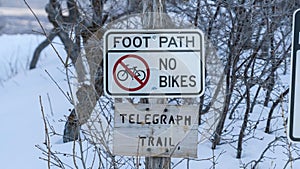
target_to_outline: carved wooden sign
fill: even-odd
[[[142,104],[134,105],[126,103],[115,103],[114,133],[113,136],[113,152],[115,155],[138,156],[174,157],[186,158],[189,157],[197,157],[198,126],[198,110],[199,106],[193,105],[174,106],[162,104]]]

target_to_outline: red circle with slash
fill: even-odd
[[[113,77],[117,85],[124,90],[129,91],[136,91],[142,89],[147,83],[149,79],[150,75],[150,71],[148,63],[141,57],[137,55],[131,54],[127,54],[129,55],[125,55],[118,59],[113,68]],[[137,59],[137,60],[142,62],[146,69],[146,74],[144,79],[143,80],[139,79],[139,77],[123,62],[125,59],[129,59],[127,58],[132,58]],[[124,86],[117,77],[117,71],[116,73],[117,68],[119,65],[123,67],[125,71],[129,73],[132,78],[133,76],[133,80],[137,81],[139,85],[136,87],[131,88],[129,87]]]

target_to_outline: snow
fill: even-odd
[[[41,153],[35,146],[35,145],[43,143],[44,137],[44,130],[41,112],[39,102],[39,96],[43,97],[43,102],[47,103],[47,92],[51,100],[55,116],[62,117],[64,113],[67,114],[66,109],[70,105],[44,71],[46,69],[56,80],[62,87],[64,87],[65,81],[60,70],[57,68],[59,64],[53,53],[49,48],[43,52],[41,61],[50,66],[42,66],[40,65],[38,69],[30,71],[25,69],[29,58],[30,58],[35,47],[44,38],[40,36],[30,35],[4,35],[0,37],[1,48],[1,65],[7,65],[7,61],[11,60],[17,63],[15,68],[18,69],[19,73],[7,81],[3,82],[0,88],[0,99],[1,107],[0,114],[1,118],[0,129],[0,133],[1,137],[0,142],[0,154],[1,168],[11,169],[22,168],[32,169],[33,168],[46,168],[46,163],[43,161],[38,159]],[[1,77],[5,77],[7,80],[5,67],[1,66]],[[45,107],[45,111],[50,112],[49,107]]]
[[[0,114],[1,119],[0,128],[0,158],[1,168],[10,169],[23,168],[21,169],[43,168],[47,168],[47,162],[39,159],[41,157],[46,158],[36,146],[45,147],[43,144],[45,140],[45,133],[39,98],[41,95],[43,108],[46,116],[49,122],[53,126],[57,133],[62,133],[64,124],[65,117],[69,114],[68,109],[73,107],[44,70],[46,70],[65,93],[68,91],[68,87],[63,67],[52,48],[48,47],[42,52],[37,69],[32,70],[28,70],[28,65],[33,52],[38,43],[45,39],[43,36],[31,35],[2,35],[0,38],[0,65],[0,102],[1,107]],[[242,121],[236,121],[234,127],[227,129],[231,132],[225,133],[220,145],[214,150],[211,149],[211,142],[208,140],[200,143],[198,147],[198,159],[184,160],[175,167],[178,168],[204,168],[204,169],[212,167],[215,161],[217,169],[225,169],[229,168],[233,169],[242,168],[248,163],[253,160],[258,160],[261,154],[272,140],[280,136],[285,136],[282,130],[269,134],[264,133],[265,119],[269,109],[258,104],[254,109],[254,113],[250,114],[250,119],[255,123],[258,119],[262,122],[257,125],[257,128],[244,138],[246,141],[243,145],[242,159],[236,159],[236,146],[237,142],[232,142],[233,138],[237,139],[238,134]],[[270,168],[283,168],[287,160],[287,146],[283,139],[279,139],[278,144],[267,151],[264,159],[257,167],[263,169]],[[62,152],[61,158],[75,168],[71,158],[62,154],[72,153],[72,149],[73,143],[69,143],[63,144],[60,136],[51,137],[51,145],[54,150]],[[59,52],[65,59],[64,54],[63,47],[57,38],[55,45]],[[279,120],[274,122],[273,129],[282,128],[282,121]],[[297,161],[293,163],[293,168],[300,168],[300,162]],[[280,117],[281,109],[277,109],[274,114]],[[177,164],[181,159],[173,159],[173,165]],[[289,80],[285,80],[288,76],[283,77],[283,81],[289,82]],[[250,168],[249,164],[246,168]]]

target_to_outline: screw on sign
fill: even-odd
[[[136,91],[142,89],[147,83],[149,79],[150,75],[150,71],[148,63],[141,57],[137,55],[131,54],[127,55],[125,55],[118,59],[113,68],[113,76],[114,80],[118,86],[124,90],[129,91]],[[133,59],[137,62],[141,62],[143,66],[143,68],[141,68],[137,66],[131,66],[130,64],[126,64],[127,59]],[[135,86],[128,86],[126,82],[130,82],[131,81],[135,81],[137,82]]]

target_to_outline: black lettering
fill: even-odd
[[[148,140],[148,146],[154,146],[154,137],[152,137],[150,136]]]
[[[180,87],[178,82],[177,81],[179,77],[179,75],[175,76],[172,76],[172,87],[176,86],[174,85],[175,83],[177,87]]]
[[[177,119],[177,125],[179,125],[179,121],[180,121],[184,118],[180,115],[177,115],[176,121]]]
[[[142,38],[145,39],[145,46],[147,49],[148,45],[148,42],[151,37],[149,36],[144,37]]]
[[[191,123],[191,116],[185,116],[184,123],[185,125],[189,125],[190,127]]]
[[[159,114],[154,114],[153,117],[153,124],[158,124],[159,122]]]
[[[167,59],[166,57],[164,62],[161,57],[159,60],[159,70],[162,70],[162,66],[161,68],[162,65],[166,71],[167,69]]]
[[[138,124],[142,124],[142,122],[141,122],[139,117],[140,117],[138,113],[136,116],[136,123]]]
[[[166,148],[167,144],[167,137],[165,137],[164,140],[164,145]]]
[[[190,81],[189,86],[191,87],[195,87],[196,85],[196,79],[195,81],[196,76],[195,75],[191,75],[189,78]]]
[[[123,124],[125,121],[125,116],[127,116],[127,114],[120,114],[122,121]]]
[[[144,146],[144,141],[146,137],[142,136],[144,137],[139,136],[139,140],[140,138],[142,140],[141,144],[142,142],[142,146]]]
[[[172,138],[170,136],[169,138],[169,146],[174,146],[172,142]]]
[[[133,45],[136,47],[140,47],[142,44],[142,39],[139,37],[134,37],[133,40]],[[138,43],[136,43],[137,41],[138,39]]]
[[[188,87],[187,83],[186,85],[187,75],[182,75],[181,77],[181,81],[180,84],[181,82],[181,87]]]
[[[175,124],[175,121],[173,115],[170,115],[169,124],[171,124],[171,123]]]
[[[150,120],[149,122],[150,118],[148,117],[151,117],[151,114],[146,114],[145,117],[145,124],[151,124]]]
[[[114,37],[114,47],[116,47],[116,44],[120,42],[117,40],[123,38],[121,37]]]
[[[183,36],[179,36],[177,37],[179,40],[180,47],[184,46],[182,44],[182,39],[185,37]]]
[[[172,70],[176,69],[177,64],[175,59],[174,58],[170,58],[168,62],[168,60],[166,57],[164,61],[161,57],[159,60],[159,70],[163,70],[162,69],[163,66],[164,70],[168,70],[168,67],[171,71]]]
[[[174,37],[171,37],[170,41],[168,45],[169,48],[171,45],[175,45],[175,47],[178,47],[176,43],[176,41]]]
[[[159,87],[167,87],[167,76],[159,76]]]
[[[172,70],[176,69],[177,64],[176,66],[176,60],[174,58],[170,58],[169,61],[169,68]],[[173,60],[173,64],[171,64],[172,62]],[[172,65],[174,66],[171,66]]]
[[[135,123],[134,118],[135,114],[130,114],[129,117],[129,123],[134,124]]]
[[[167,118],[167,116],[163,114],[162,116],[161,114],[161,124],[167,124],[166,120]]]
[[[156,146],[163,146],[162,143],[160,136],[159,138],[158,136],[157,140],[156,144],[157,142]]]
[[[194,44],[194,35],[191,40],[190,38],[190,40],[189,41],[188,36],[186,36],[186,47],[189,47],[189,45],[187,44],[192,43],[192,47],[196,46]]]
[[[162,44],[167,42],[168,38],[167,40],[167,37],[163,36],[161,36],[159,41],[160,43],[160,47],[162,47]]]
[[[127,48],[131,46],[131,41],[130,37],[124,37],[124,39],[122,41],[123,46]],[[127,39],[127,43],[126,45],[126,41]]]

